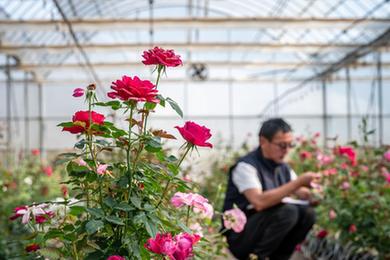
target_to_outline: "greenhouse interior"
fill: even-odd
[[[0,259],[106,259],[110,260],[149,259],[268,259],[272,260],[347,259],[390,259],[390,131],[390,54],[390,0],[384,0],[137,0],[0,0]]]

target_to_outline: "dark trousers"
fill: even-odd
[[[303,241],[311,228],[315,221],[315,215],[314,211],[311,207],[298,205],[286,204],[281,204],[271,208],[252,214],[248,219],[244,229],[240,234],[230,230],[227,234],[227,239],[229,248],[233,255],[239,259],[248,259],[249,254],[253,253],[260,259],[268,257],[272,260],[282,260],[289,259],[293,252],[297,244]]]

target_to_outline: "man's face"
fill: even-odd
[[[268,159],[270,159],[278,163],[282,163],[284,160],[289,151],[293,146],[293,135],[291,132],[283,133],[282,131],[278,131],[274,136],[271,141],[263,137],[260,137],[260,140],[262,149],[264,156]]]

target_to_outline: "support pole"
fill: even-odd
[[[347,82],[346,86],[346,90],[347,108],[347,127],[348,137],[348,141],[351,141],[352,139],[352,126],[351,107],[351,85],[350,70],[348,66],[346,68],[346,82]]]
[[[39,148],[41,156],[45,155],[44,154],[44,133],[43,114],[43,93],[42,84],[40,83],[38,83],[38,95],[39,113],[39,117],[38,115],[39,121]]]
[[[383,102],[382,97],[383,93],[382,84],[382,67],[381,56],[381,52],[378,52],[377,57],[378,58],[377,63],[377,68],[378,96],[378,113],[379,129],[378,133],[379,137],[379,145],[382,146],[383,144]]]
[[[324,143],[324,147],[327,147],[328,129],[328,125],[327,118],[328,120],[327,107],[327,97],[326,84],[325,79],[322,79],[322,94],[323,112],[323,131]]]
[[[28,82],[29,84],[28,76],[28,72],[25,72],[24,75],[24,122],[25,120],[24,128],[25,132],[24,130],[25,139],[24,137],[25,156],[26,155],[29,153],[30,149],[30,143],[29,136],[30,128],[29,109],[29,100],[28,87],[29,89]]]
[[[5,154],[6,162],[6,168],[10,167],[11,161],[10,163],[11,153],[12,134],[11,121],[11,100],[12,102],[11,95],[11,85],[12,81],[10,67],[10,62],[11,58],[8,54],[6,57],[6,65],[5,69],[6,79],[6,130],[7,134],[6,149],[6,156]]]

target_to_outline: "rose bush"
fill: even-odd
[[[183,127],[176,126],[185,142],[178,158],[168,150],[163,149],[163,139],[176,139],[169,131],[158,129],[150,130],[147,125],[148,118],[158,104],[164,107],[167,103],[182,117],[182,112],[177,104],[172,99],[163,97],[158,90],[159,77],[167,67],[174,67],[182,64],[180,57],[171,50],[166,51],[157,47],[144,53],[144,63],[156,65],[157,76],[155,84],[137,77],[124,76],[119,80],[114,81],[107,96],[113,100],[106,102],[97,102],[94,85],[90,85],[83,91],[76,89],[73,95],[79,97],[84,93],[88,106],[88,110],[76,112],[71,121],[58,125],[71,134],[78,134],[80,139],[75,145],[75,152],[60,154],[58,161],[66,164],[68,180],[63,183],[71,187],[74,198],[70,199],[67,190],[63,189],[64,199],[59,201],[49,201],[44,204],[33,203],[24,208],[15,209],[13,217],[15,221],[21,221],[35,233],[30,242],[38,246],[30,254],[56,259],[146,259],[166,257],[173,259],[187,259],[191,257],[206,259],[213,256],[211,241],[218,241],[221,235],[213,229],[212,218],[215,214],[212,206],[206,198],[192,191],[193,187],[181,177],[181,164],[187,155],[198,146],[209,148],[213,145],[207,141],[211,136],[210,130],[193,122],[186,122]],[[95,111],[99,106],[123,112],[128,129],[122,129],[105,120],[105,116]]]
[[[41,223],[51,220],[51,212],[49,211],[42,214],[42,210],[36,209],[32,210],[32,208],[28,210],[28,206],[35,201],[48,201],[61,196],[61,191],[59,183],[63,180],[61,168],[56,167],[41,159],[40,150],[34,148],[30,154],[21,154],[17,161],[7,169],[0,165],[0,234],[0,259],[23,259],[26,255],[27,251],[35,247],[27,247],[32,243],[28,241],[34,234],[33,230],[28,225],[21,223],[25,215],[25,222],[34,218],[34,222]],[[49,210],[44,208],[43,211]]]
[[[356,143],[352,143],[348,146],[340,146],[335,144],[333,148],[325,149],[318,146],[316,136],[309,138],[298,138],[299,145],[292,155],[291,165],[298,173],[306,171],[313,171],[322,173],[322,187],[315,196],[321,201],[317,208],[318,218],[316,230],[321,230],[322,235],[326,233],[327,239],[339,241],[342,245],[347,245],[355,253],[368,252],[382,259],[390,256],[390,242],[389,238],[390,224],[389,218],[390,214],[390,186],[386,177],[389,171],[390,165],[386,158],[386,147],[373,148],[365,144],[359,147]],[[302,152],[309,152],[312,156],[301,157]]]

